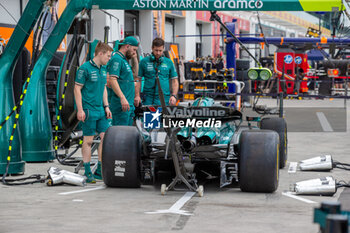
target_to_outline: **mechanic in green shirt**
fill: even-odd
[[[140,102],[135,99],[135,87],[139,93],[140,85],[139,80],[134,80],[133,73],[131,67],[127,61],[137,56],[137,50],[139,43],[134,37],[130,36],[124,39],[120,44],[121,45],[118,51],[114,53],[112,57],[107,66],[108,76],[108,87],[112,90],[109,90],[109,95],[110,107],[112,114],[112,125],[133,125],[134,108],[134,100],[136,105]]]
[[[159,78],[161,87],[163,91],[166,104],[172,105],[176,105],[177,100],[177,96],[179,85],[176,71],[173,62],[168,58],[163,55],[164,49],[164,40],[160,38],[155,38],[152,43],[152,54],[142,59],[139,65],[139,77],[144,78],[143,97],[143,105],[161,105],[158,93],[158,87],[156,81],[156,77],[157,71]],[[136,92],[136,98],[140,97],[140,93]],[[171,93],[170,90],[170,80],[171,82]]]
[[[74,91],[76,105],[77,107],[77,119],[83,122],[82,126],[83,136],[82,153],[85,171],[85,175],[87,178],[86,183],[95,183],[97,179],[102,179],[101,167],[102,149],[104,133],[110,125],[107,118],[111,118],[111,112],[108,105],[108,100],[106,87],[107,79],[107,72],[105,66],[111,58],[111,53],[113,49],[105,43],[99,42],[96,47],[95,51],[95,55],[93,59],[83,64],[78,70],[76,75]],[[98,150],[98,166],[96,171],[93,175],[90,168],[91,154],[91,148],[94,136],[96,132],[99,133],[101,140]]]

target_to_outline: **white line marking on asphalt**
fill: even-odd
[[[180,199],[173,205],[168,209],[166,210],[159,210],[151,212],[144,212],[147,214],[168,214],[166,213],[185,215],[193,215],[187,211],[181,210],[180,210],[186,202],[190,200],[194,195],[197,192],[186,192],[184,196]]]
[[[79,193],[92,191],[104,189],[107,187],[104,185],[100,185],[102,186],[94,187],[96,188],[86,189],[75,191],[67,192],[59,193],[59,195],[66,195]]]
[[[71,201],[76,202],[83,202],[83,200],[81,199],[74,199]]]
[[[316,114],[319,120],[322,127],[323,131],[328,132],[332,132],[334,131],[331,126],[323,112],[316,112]]]
[[[288,173],[296,173],[297,169],[297,164],[299,163],[295,162],[290,162],[289,169],[288,168]]]
[[[303,198],[299,197],[295,195],[291,192],[282,192],[282,195],[292,198],[308,203],[311,204],[317,203],[316,202]]]

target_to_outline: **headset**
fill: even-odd
[[[163,55],[157,60],[154,55],[153,52],[150,56],[150,60],[153,62],[158,62],[156,63],[161,64],[164,60],[164,55]]]

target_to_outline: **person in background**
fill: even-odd
[[[171,60],[163,55],[164,49],[164,40],[160,38],[155,38],[152,43],[152,54],[142,59],[139,65],[139,77],[144,78],[143,99],[143,105],[161,105],[158,93],[158,87],[156,81],[156,76],[158,75],[160,82],[161,87],[163,91],[166,104],[172,105],[176,105],[177,101],[177,97],[179,86],[178,80],[178,76],[173,63]],[[140,96],[140,92],[136,92],[136,96],[139,97]],[[170,81],[171,83],[171,92],[170,89]]]
[[[109,84],[107,85],[111,90],[108,92],[111,93],[110,97],[110,103],[112,115],[112,125],[132,125],[133,121],[134,111],[134,100],[138,105],[139,101],[135,97],[135,89],[139,92],[141,85],[134,77],[132,69],[128,62],[129,59],[134,59],[137,55],[137,51],[139,43],[134,37],[130,36],[124,39],[120,44],[120,48],[112,57],[107,66]]]

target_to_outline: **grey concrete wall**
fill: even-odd
[[[151,46],[153,38],[153,28],[152,11],[140,11],[139,18],[140,25],[139,28],[141,44],[142,48],[144,53],[151,53]]]
[[[7,9],[16,20],[17,21],[19,20],[20,16],[20,4],[19,0],[0,0],[1,4]],[[3,24],[10,24],[15,25],[17,24],[7,12],[1,7],[0,8],[0,23]],[[23,9],[25,6],[26,5],[23,5]],[[0,34],[1,36],[1,32]]]

